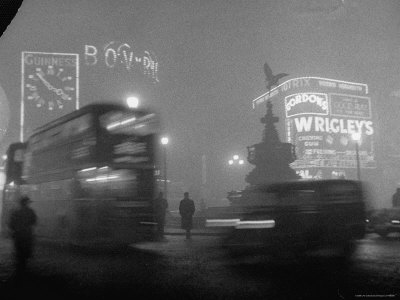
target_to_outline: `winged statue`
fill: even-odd
[[[286,73],[280,73],[276,75],[273,75],[272,71],[268,64],[266,62],[264,65],[264,72],[266,76],[266,87],[268,91],[274,86],[277,86],[280,79],[284,77],[290,75]]]

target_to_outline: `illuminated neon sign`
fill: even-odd
[[[298,133],[305,132],[309,132],[313,131],[318,132],[337,133],[350,134],[359,132],[364,133],[367,135],[372,135],[373,133],[372,121],[343,119],[332,118],[312,117],[308,117],[294,118],[296,129]]]
[[[371,100],[368,96],[368,86],[364,84],[316,77],[303,77],[288,80],[268,92],[253,100],[253,109],[271,98],[274,102],[277,113],[283,115],[285,120],[284,127],[286,141],[295,145],[297,160],[290,165],[304,178],[329,178],[345,175],[348,169],[356,169],[356,159],[355,142],[351,137],[352,133],[361,133],[362,138],[359,144],[359,153],[361,168],[376,168],[374,144],[373,140],[375,131],[372,115]]]
[[[102,64],[111,69],[115,69],[121,67],[129,72],[140,72],[145,76],[149,78],[155,82],[159,82],[158,73],[159,64],[156,56],[151,50],[138,50],[127,43],[123,43],[114,41],[111,41],[101,48],[91,45],[85,45],[84,58],[86,66],[93,66],[101,63]]]
[[[302,77],[298,78],[290,79],[275,87],[268,92],[258,97],[252,101],[253,108],[263,103],[269,99],[278,95],[281,93],[285,93],[291,90],[296,89],[300,89],[321,88],[325,88],[325,90],[348,92],[353,92],[357,93],[368,94],[368,85],[366,84],[343,81],[331,79],[322,78],[318,77]]]
[[[328,115],[328,103],[327,94],[317,93],[298,93],[285,97],[285,101],[286,117],[289,117],[297,115],[304,114],[311,112],[314,114],[324,115]]]
[[[21,54],[21,82],[20,127],[20,142],[24,141],[24,136],[30,133],[35,128],[66,113],[79,108],[79,54],[75,53],[60,53],[23,51]]]

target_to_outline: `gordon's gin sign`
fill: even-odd
[[[296,93],[298,94],[293,94],[289,96],[285,97],[285,105],[286,117],[290,117],[298,115],[306,114],[323,115],[328,115],[328,99],[327,94],[319,93]]]

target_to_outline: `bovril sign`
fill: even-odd
[[[293,94],[285,97],[285,105],[286,117],[292,117],[298,115],[306,114],[321,115],[328,115],[329,111],[328,99],[328,95],[323,93],[299,93]]]

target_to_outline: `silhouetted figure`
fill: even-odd
[[[392,206],[395,207],[400,207],[400,188],[397,188],[396,192],[393,194],[392,199]]]
[[[189,198],[189,194],[190,193],[186,192],[184,193],[184,197],[185,198],[180,201],[179,210],[181,217],[181,227],[186,230],[186,239],[191,239],[191,231],[193,224],[193,217],[195,210],[195,208],[194,201]]]
[[[34,244],[33,226],[36,225],[37,217],[34,211],[29,206],[30,200],[28,196],[22,196],[19,201],[19,207],[15,209],[12,213],[10,217],[9,223],[9,227],[11,231],[14,244],[14,251],[17,275],[22,275],[25,271],[28,259],[32,256]]]
[[[163,239],[164,233],[165,219],[168,206],[168,204],[167,200],[163,197],[163,193],[161,192],[160,192],[157,198],[154,199],[154,203],[155,209],[156,219],[158,226],[158,237]]]

